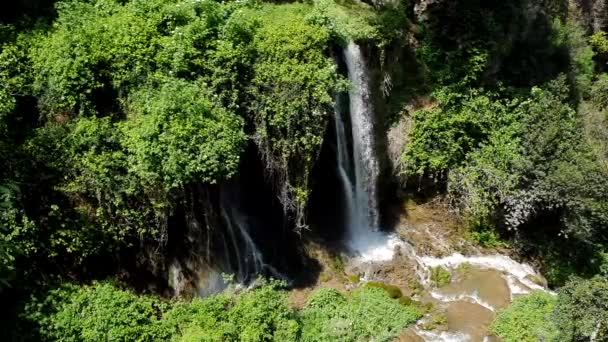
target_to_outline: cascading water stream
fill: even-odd
[[[224,190],[221,195],[220,205],[221,214],[228,232],[228,236],[236,258],[236,264],[237,268],[235,274],[237,282],[244,282],[248,280],[253,276],[259,274],[263,270],[264,264],[261,252],[258,249],[249,232],[249,226],[246,218],[240,211],[238,207],[239,202],[235,191]]]
[[[254,241],[250,232],[252,222],[240,209],[240,204],[238,193],[239,190],[233,189],[232,190],[224,189],[221,195],[220,203],[221,209],[221,214],[228,232],[228,237],[233,248],[236,259],[237,270],[227,270],[228,274],[236,271],[235,276],[235,280],[240,283],[246,283],[252,280],[266,272],[271,276],[277,279],[288,279],[284,275],[279,272],[271,265],[264,262],[263,255]]]
[[[374,123],[369,90],[368,72],[360,48],[357,44],[350,42],[344,50],[344,55],[348,71],[348,76],[352,86],[349,92],[349,109],[351,121],[353,142],[354,188],[354,200],[356,209],[355,221],[351,223],[355,233],[363,233],[363,231],[375,230],[379,228],[379,220],[377,200],[377,180],[379,172],[379,167],[374,150]]]
[[[368,72],[360,48],[357,44],[350,42],[343,52],[348,72],[348,77],[352,85],[349,94],[349,109],[352,139],[352,151],[349,151],[347,133],[340,106],[336,106],[335,119],[337,149],[338,175],[343,187],[345,200],[344,221],[347,231],[346,241],[349,248],[360,256],[362,261],[373,261],[388,260],[392,258],[395,246],[386,235],[378,231],[379,227],[379,219],[377,185],[377,181],[379,173],[379,164],[375,154],[374,121],[370,98]]]

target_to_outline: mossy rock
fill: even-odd
[[[405,306],[413,306],[411,305],[417,306],[416,303],[411,297],[407,296],[402,296],[399,300],[398,299],[399,303]]]
[[[410,290],[412,295],[417,295],[421,294],[424,290],[424,288],[422,284],[416,280],[412,280],[408,283],[408,287]]]
[[[443,331],[447,330],[447,325],[448,321],[447,317],[445,313],[439,312],[435,312],[437,313],[434,313],[430,316],[428,321],[422,324],[421,327],[424,330],[443,330]]]
[[[358,274],[351,274],[353,275],[348,275],[348,277],[347,277],[350,283],[356,284],[360,282],[360,275]]]
[[[365,283],[365,286],[370,287],[375,287],[384,289],[389,295],[391,298],[396,299],[403,297],[403,294],[400,288],[396,286],[377,281],[369,281]]]

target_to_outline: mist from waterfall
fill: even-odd
[[[387,236],[379,231],[379,217],[377,184],[379,172],[379,164],[374,149],[374,120],[370,97],[368,73],[360,48],[357,44],[350,42],[343,52],[348,72],[348,77],[352,85],[349,91],[349,109],[352,139],[352,152],[349,148],[346,126],[342,117],[342,111],[338,103],[335,112],[335,122],[337,149],[338,175],[343,187],[345,200],[344,221],[347,228],[346,242],[349,248],[354,252],[366,257],[377,260],[391,258],[393,253],[388,243]]]

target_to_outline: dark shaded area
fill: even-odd
[[[17,21],[35,21],[41,19],[50,22],[55,14],[54,5],[57,0],[15,0],[3,4],[0,13],[0,23],[13,23]]]
[[[529,31],[517,33],[503,59],[495,62],[499,64],[499,68],[495,76],[498,80],[517,87],[526,87],[544,83],[554,78],[560,73],[567,72],[570,62],[569,52],[567,46],[555,46],[551,40],[553,35],[552,25],[550,20],[547,16],[538,15],[530,24]]]
[[[314,240],[330,249],[342,250],[341,242],[346,232],[346,228],[344,224],[345,202],[343,186],[339,178],[338,169],[336,125],[333,112],[332,118],[328,118],[328,122],[323,139],[323,143],[317,160],[313,167],[310,177],[311,181],[311,193],[308,203],[308,220],[312,230],[306,233],[306,237]],[[352,151],[352,130],[348,113],[349,109],[349,98],[346,92],[334,94],[336,105],[334,109],[338,111],[343,121],[348,145],[348,151]],[[348,72],[343,56],[342,46],[334,45],[331,53],[337,65],[339,74],[347,78]]]
[[[281,204],[278,199],[272,186],[268,181],[263,164],[253,143],[250,144],[242,160],[238,178],[235,183],[241,194],[241,203],[240,207],[251,227],[251,236],[255,243],[262,252],[264,261],[273,267],[281,274],[296,283],[303,281],[307,277],[317,275],[319,270],[315,262],[307,257],[303,249],[301,236],[293,228],[293,224],[285,218]]]
[[[158,278],[156,292],[171,292],[167,286],[168,267],[172,263],[179,264],[190,291],[195,291],[199,275],[211,270],[228,274],[234,274],[236,281],[247,283],[253,280],[259,275],[287,280],[292,286],[305,286],[316,280],[320,267],[316,261],[307,257],[302,245],[300,235],[295,232],[291,223],[285,218],[281,204],[275,194],[272,185],[268,183],[264,168],[254,144],[250,142],[246,151],[242,156],[239,174],[231,180],[215,186],[191,186],[169,220],[167,241],[158,260],[148,260],[149,264],[142,269],[142,265],[130,264],[138,276],[129,278],[139,281],[142,271],[158,268],[153,274]],[[257,269],[252,249],[248,249],[248,238],[256,246],[264,265]],[[143,253],[135,253],[134,257]]]
[[[552,21],[560,16],[565,7],[561,2],[542,4],[530,8],[524,0],[505,1],[460,0],[458,1],[442,1],[431,4],[425,14],[420,37],[422,45],[419,55],[426,66],[431,82],[448,83],[476,78],[477,85],[492,86],[499,82],[518,87],[540,84],[556,77],[556,75],[567,70],[569,63],[566,47],[555,46],[553,42]],[[482,59],[486,59],[486,66],[481,78],[475,75],[475,71]]]
[[[336,136],[335,120],[331,120],[328,124],[324,137],[322,146],[319,157],[312,170],[310,178],[312,182],[311,189],[312,189],[308,204],[309,210],[308,220],[312,230],[306,233],[306,237],[323,244],[328,244],[336,247],[345,235],[344,217],[345,207],[344,189],[338,175]],[[348,96],[338,95],[340,98],[339,103],[346,103]]]

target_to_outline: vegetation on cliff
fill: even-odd
[[[498,247],[506,240],[522,255],[538,260],[557,296],[537,292],[519,299],[499,314],[492,330],[505,340],[600,340],[608,336],[605,300],[608,267],[608,27],[584,24],[585,8],[568,1],[422,1],[364,2],[327,0],[291,2],[188,0],[62,0],[54,2],[22,1],[0,15],[0,301],[6,304],[0,339],[92,341],[170,340],[323,341],[391,340],[420,317],[419,309],[388,296],[386,286],[364,286],[345,295],[334,290],[319,290],[302,310],[291,308],[280,284],[272,283],[244,292],[227,292],[204,299],[168,300],[159,296],[167,285],[167,246],[183,240],[202,245],[195,251],[182,252],[212,264],[212,255],[229,247],[211,244],[213,234],[233,234],[233,228],[221,223],[221,188],[235,179],[267,185],[281,210],[272,234],[297,237],[294,246],[317,228],[307,226],[314,171],[323,149],[333,150],[332,141],[325,141],[339,97],[350,89],[338,51],[351,39],[359,43],[369,63],[373,105],[386,121],[377,124],[381,132],[393,121],[405,121],[397,168],[409,179],[398,189],[412,197],[434,195],[446,197],[476,238]],[[433,280],[439,285],[450,280],[438,267]],[[251,160],[259,161],[264,174],[254,171]],[[183,231],[196,228],[200,242]],[[202,218],[192,224],[192,212]]]

